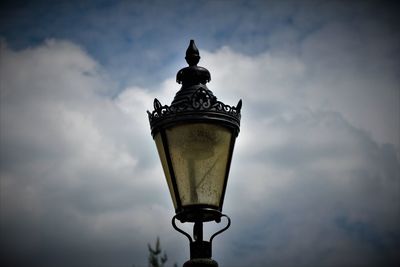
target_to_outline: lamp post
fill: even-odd
[[[241,99],[236,107],[227,105],[219,101],[207,87],[206,83],[210,81],[211,77],[208,70],[197,65],[200,58],[199,52],[193,40],[191,40],[185,58],[189,66],[182,69],[177,73],[177,82],[182,85],[170,106],[161,104],[156,98],[154,102],[154,111],[148,112],[152,135],[155,141],[176,213],[172,220],[173,227],[188,238],[190,243],[190,260],[185,263],[183,267],[198,266],[218,266],[217,262],[211,259],[212,253],[212,241],[214,237],[230,227],[230,217],[221,213],[235,141],[240,129],[240,112],[242,104]],[[220,222],[222,217],[226,217],[227,225],[221,230],[213,234],[208,242],[203,239],[203,223],[213,221]],[[193,237],[176,226],[176,221],[193,223]]]

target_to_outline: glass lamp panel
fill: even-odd
[[[229,151],[230,142],[232,134],[229,129],[215,124],[203,123],[193,123],[180,125],[167,129],[166,131],[171,159],[175,174],[182,206],[200,204],[205,204],[219,207],[223,189]]]
[[[177,208],[176,200],[174,190],[172,183],[170,171],[168,167],[165,151],[163,142],[162,141],[161,134],[159,133],[157,133],[154,139],[157,147],[158,152],[162,165],[167,182],[168,186],[175,209]]]

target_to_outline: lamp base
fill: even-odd
[[[215,261],[211,259],[207,258],[195,258],[197,259],[192,259],[184,263],[183,267],[218,267],[218,263]]]
[[[222,215],[220,210],[216,207],[209,205],[188,205],[183,207],[179,210],[176,210],[176,218],[183,223],[186,222],[195,222],[200,221],[202,222],[215,221],[219,223],[221,221],[221,217]]]

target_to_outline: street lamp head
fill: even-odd
[[[220,221],[222,208],[235,141],[239,132],[242,104],[241,99],[236,106],[230,106],[218,101],[212,92],[207,88],[206,83],[212,79],[208,70],[197,65],[200,58],[199,52],[193,40],[191,40],[185,57],[189,66],[182,69],[177,73],[177,82],[182,85],[170,106],[161,104],[156,98],[154,102],[154,111],[148,113],[152,135],[155,141],[176,213],[176,218],[182,222],[193,222]]]

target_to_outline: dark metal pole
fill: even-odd
[[[193,229],[193,236],[195,240],[195,242],[198,241],[203,241],[203,223],[200,221],[196,221],[198,222],[195,222]]]
[[[194,241],[190,243],[190,257],[191,259],[184,264],[183,267],[218,267],[218,263],[211,259],[212,253],[211,242],[203,240],[203,221],[195,221],[193,228],[193,233]]]

